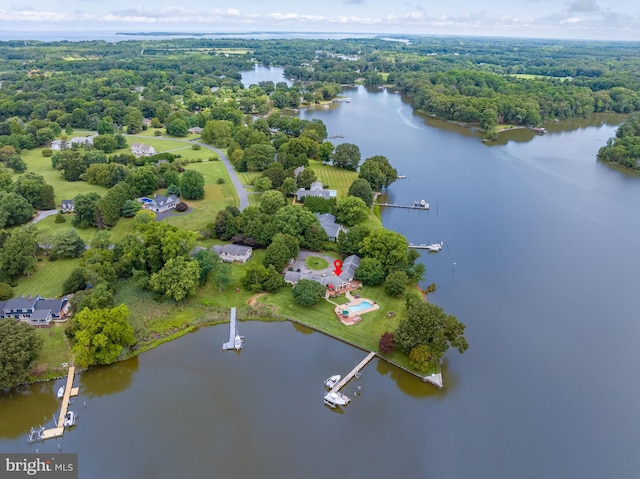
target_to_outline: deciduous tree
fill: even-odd
[[[326,289],[322,284],[315,281],[304,279],[300,279],[293,289],[292,292],[293,297],[297,303],[303,306],[311,306],[316,304],[324,298],[326,293]]]
[[[0,319],[0,364],[0,390],[7,389],[12,389],[27,380],[29,370],[33,363],[37,359],[42,346],[42,339],[39,338],[33,328],[22,322],[17,322],[12,318]]]

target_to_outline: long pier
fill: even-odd
[[[377,203],[376,201],[375,205],[388,207],[399,208],[411,209],[422,210],[429,210],[429,203],[426,203],[422,204],[418,202],[417,202],[412,205],[404,205],[392,203]]]
[[[229,341],[224,343],[223,344],[223,349],[226,350],[234,349],[238,350],[244,348],[244,337],[238,335],[236,321],[236,307],[231,308],[230,326]]]
[[[53,438],[63,436],[64,432],[64,419],[69,407],[70,398],[78,395],[79,391],[79,387],[73,387],[73,383],[75,371],[75,366],[70,366],[69,370],[60,412],[57,424],[57,427],[43,430],[40,435],[40,439],[42,441]]]
[[[331,389],[330,393],[338,392],[344,386],[357,374],[376,356],[376,352],[370,352],[358,365],[343,378]]]

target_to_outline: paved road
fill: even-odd
[[[226,169],[239,199],[239,210],[244,210],[249,204],[248,196],[246,191],[239,179],[233,166],[225,154],[219,149],[209,145],[191,140],[184,140],[172,138],[152,137],[137,135],[124,135],[126,136],[147,139],[171,141],[175,141],[190,144],[198,144],[217,153]]]

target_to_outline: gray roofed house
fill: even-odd
[[[334,272],[326,273],[305,272],[291,271],[286,271],[284,278],[285,282],[295,285],[300,279],[305,279],[317,282],[332,289],[339,290],[349,285],[354,278],[357,269],[360,263],[360,258],[354,254],[346,258],[343,262],[342,271],[339,277]]]
[[[334,215],[329,213],[315,213],[322,227],[332,241],[336,241],[340,231],[348,231],[341,225],[336,223],[336,219]]]
[[[74,145],[83,146],[92,146],[93,144],[94,137],[98,135],[89,135],[91,136],[81,137],[73,137],[70,141],[69,139],[68,146],[70,147]]]
[[[244,263],[249,260],[252,255],[252,248],[247,246],[232,244],[228,244],[223,246],[219,245],[214,246],[214,251],[218,254],[222,261],[227,262],[232,262],[236,261]]]
[[[147,198],[141,198],[137,201],[140,201],[145,209],[159,213],[165,212],[176,207],[179,201],[178,197],[174,195],[169,195],[167,196],[155,194],[153,199]]]
[[[304,197],[309,196],[316,197],[320,197],[326,199],[335,198],[337,194],[336,190],[324,189],[321,182],[316,181],[311,184],[310,189],[307,190],[302,188],[298,189],[296,194],[298,200],[303,201]]]
[[[68,308],[68,297],[60,299],[46,299],[39,296],[33,297],[28,297],[20,296],[0,303],[0,318],[11,318],[28,322],[31,325],[48,325],[53,320],[65,319]]]
[[[74,204],[74,200],[72,199],[70,200],[62,200],[61,205],[61,209],[63,213],[72,212],[73,212],[75,207]]]
[[[203,130],[201,127],[196,126],[188,129],[188,132],[194,134],[201,134]]]
[[[130,150],[136,157],[149,156],[155,154],[155,148],[152,146],[139,143],[135,143],[131,145]]]

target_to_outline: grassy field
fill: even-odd
[[[46,328],[39,328],[35,329],[37,336],[43,339],[43,347],[38,358],[36,369],[38,373],[43,373],[46,371],[50,374],[57,370],[64,371],[61,367],[62,363],[71,363],[71,351],[67,340],[64,334],[64,324],[56,324]]]
[[[80,265],[80,258],[72,259],[60,259],[54,262],[44,259],[38,263],[36,272],[27,277],[22,277],[14,288],[14,296],[23,295],[37,295],[50,298],[60,296],[62,292],[62,284],[69,275],[71,271]]]

